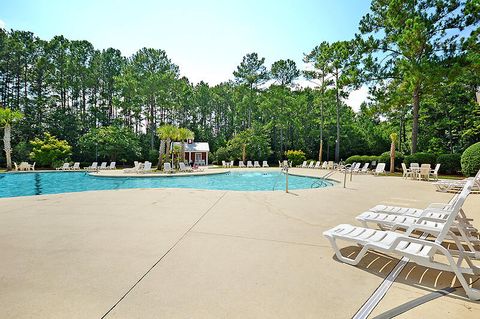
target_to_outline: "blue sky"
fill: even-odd
[[[122,54],[128,56],[143,47],[151,47],[165,50],[174,63],[179,65],[181,73],[195,83],[202,80],[212,85],[234,78],[232,74],[244,55],[250,52],[257,52],[261,57],[265,57],[267,66],[280,59],[293,59],[302,68],[302,56],[322,41],[349,40],[357,31],[359,19],[368,11],[370,2],[365,0],[276,0],[245,0],[241,1],[201,0],[154,1],[100,0],[67,1],[53,0],[0,0],[0,23],[8,29],[26,30],[31,31],[43,39],[50,39],[55,35],[63,35],[70,40],[88,40],[98,49],[113,47],[121,50]]]

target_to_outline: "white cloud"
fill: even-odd
[[[4,21],[0,19],[0,29],[5,29],[6,27],[6,25]]]
[[[353,108],[354,111],[357,112],[360,110],[360,106],[362,103],[367,101],[369,97],[368,88],[365,86],[363,86],[359,89],[351,92],[348,98],[345,102],[348,105]]]

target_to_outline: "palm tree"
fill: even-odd
[[[178,131],[178,139],[180,140],[181,144],[181,161],[184,162],[185,160],[185,155],[186,141],[189,139],[193,139],[194,137],[194,132],[186,128],[179,128]]]
[[[390,173],[394,173],[395,165],[395,144],[397,140],[397,134],[395,133],[391,133],[390,136],[391,141],[390,158]]]
[[[178,128],[175,126],[170,124],[166,124],[157,128],[157,134],[161,140],[159,152],[159,158],[158,162],[157,169],[161,171],[163,163],[163,158],[164,154],[169,154],[170,152],[170,147],[171,141],[175,139],[178,134]]]
[[[4,143],[4,150],[6,154],[7,170],[12,170],[12,164],[11,155],[12,151],[11,144],[11,126],[16,123],[23,118],[23,114],[18,111],[13,111],[9,108],[0,108],[0,127],[4,127],[4,135],[3,139]]]

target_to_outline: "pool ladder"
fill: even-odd
[[[329,171],[323,176],[317,180],[316,180],[311,184],[311,188],[318,188],[322,187],[327,184],[326,183],[325,180],[329,177],[335,173],[335,171]]]

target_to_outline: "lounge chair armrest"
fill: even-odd
[[[418,219],[416,223],[419,223],[423,221],[428,221],[441,223],[445,223],[445,219],[438,218],[432,217],[423,216]]]
[[[406,237],[399,237],[394,240],[391,245],[391,249],[396,249],[400,243],[401,242],[415,243],[431,247],[438,250],[445,251],[445,248],[435,242],[424,239],[410,237],[404,236]]]
[[[427,206],[427,209],[432,208],[442,208],[442,209],[448,206],[449,207],[451,207],[451,204],[441,203],[432,203]]]
[[[430,227],[426,225],[421,225],[415,224],[408,227],[408,228],[405,234],[408,236],[414,232],[415,231],[422,231],[431,234],[435,234],[439,232],[439,230],[435,228]]]

